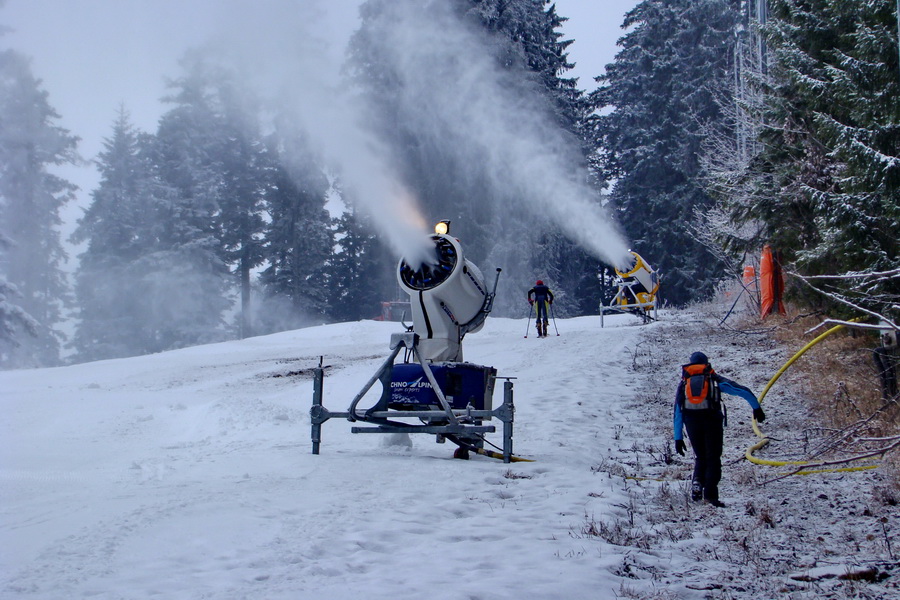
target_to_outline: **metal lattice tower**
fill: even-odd
[[[745,0],[742,4],[742,22],[736,33],[734,52],[734,80],[735,90],[737,150],[741,162],[748,161],[756,151],[754,118],[752,114],[754,106],[758,104],[757,97],[759,84],[763,83],[768,77],[768,56],[766,44],[761,28],[765,26],[768,20],[767,0]]]

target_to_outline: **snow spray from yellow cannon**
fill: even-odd
[[[522,249],[550,235],[562,234],[597,259],[617,268],[629,268],[628,242],[610,215],[587,167],[580,138],[563,126],[557,109],[525,60],[513,55],[498,32],[471,25],[475,10],[460,10],[458,3],[394,0],[342,18],[353,20],[349,49],[339,47],[340,37],[320,39],[316,14],[281,9],[273,3],[248,3],[241,11],[230,11],[214,44],[216,60],[235,73],[236,90],[248,93],[240,106],[255,107],[261,102],[279,120],[271,124],[282,141],[278,157],[298,185],[306,185],[309,168],[324,160],[329,178],[335,182],[328,210],[360,212],[397,257],[414,257],[428,237],[425,233],[432,211],[446,210],[446,201],[460,201],[454,212],[468,217],[463,225],[482,237],[469,251],[485,264],[504,267],[503,296],[495,308],[510,316],[520,308],[518,292],[535,267]],[[321,2],[313,13],[341,12],[340,2]],[[389,76],[390,85],[383,89],[380,74]],[[377,66],[366,63],[377,56]]]
[[[467,459],[469,451],[510,462],[520,460],[511,453],[514,415],[513,384],[510,378],[504,378],[503,402],[497,409],[492,406],[493,389],[498,378],[496,369],[463,361],[462,341],[466,334],[480,330],[492,308],[500,273],[498,267],[492,290],[488,289],[481,271],[465,258],[459,241],[449,235],[449,221],[441,221],[431,237],[432,253],[425,261],[402,259],[397,268],[398,281],[402,290],[410,297],[413,325],[404,332],[392,334],[390,342],[391,354],[351,402],[347,412],[331,412],[323,406],[324,368],[321,363],[314,371],[314,398],[310,413],[312,453],[319,454],[322,424],[332,418],[345,418],[352,423],[366,423],[370,426],[352,426],[351,433],[426,433],[436,435],[436,441],[441,443],[448,439],[459,446],[454,456]],[[484,422],[496,418],[503,424],[503,440],[501,453],[484,449],[484,434],[496,432],[496,427]],[[382,392],[377,402],[368,409],[359,409],[359,403],[376,382],[382,382]],[[394,364],[402,350],[404,354],[402,362]]]

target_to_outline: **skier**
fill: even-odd
[[[547,330],[549,323],[548,313],[549,307],[553,302],[554,297],[552,291],[544,284],[542,280],[538,279],[535,285],[528,291],[527,296],[529,304],[536,307],[536,326],[538,333],[538,337],[547,337]]]
[[[753,418],[760,423],[765,420],[765,415],[757,399],[750,389],[717,374],[710,366],[707,356],[702,352],[694,352],[690,357],[690,363],[682,366],[682,379],[678,386],[674,406],[674,435],[676,451],[684,457],[686,448],[683,438],[683,425],[687,430],[695,456],[691,493],[692,501],[704,500],[716,507],[724,507],[718,496],[718,485],[721,478],[721,457],[723,449],[723,429],[727,421],[723,409],[720,392],[744,398],[753,410]]]

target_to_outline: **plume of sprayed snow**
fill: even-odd
[[[496,43],[482,30],[466,25],[454,12],[450,0],[392,0],[380,3],[382,13],[367,25],[381,45],[379,55],[388,61],[387,67],[399,77],[395,99],[408,127],[424,138],[436,141],[462,163],[489,174],[490,193],[484,195],[502,204],[497,211],[523,211],[555,223],[568,237],[597,258],[615,266],[631,267],[627,244],[601,206],[597,193],[589,184],[577,140],[558,125],[544,96],[523,70],[503,69],[496,63]],[[395,251],[412,263],[433,255],[424,218],[412,193],[403,185],[389,148],[366,127],[371,118],[361,95],[353,95],[341,77],[341,48],[359,21],[349,17],[356,14],[360,0],[309,0],[302,10],[287,4],[239,4],[228,16],[222,47],[242,61],[254,92],[272,99],[302,135],[309,137],[339,171],[342,181]],[[335,13],[345,31],[335,36]]]
[[[338,95],[320,94],[321,88],[304,88],[297,97],[299,110],[296,115],[305,132],[317,141],[331,164],[337,164],[342,179],[362,208],[371,218],[376,229],[384,235],[395,252],[413,262],[423,262],[433,254],[433,248],[427,237],[427,225],[419,210],[415,197],[400,181],[388,159],[390,153],[379,141],[364,130],[358,121],[361,112],[353,109],[350,99]]]
[[[344,186],[396,253],[412,263],[430,260],[434,250],[428,236],[429,230],[415,197],[403,184],[390,160],[391,154],[365,127],[366,109],[340,80],[341,52],[358,6],[359,0],[310,0],[300,9],[296,4],[240,4],[229,14],[221,38],[216,42],[223,56],[227,56],[243,74],[250,89],[271,105],[274,112],[279,114],[279,134],[308,140],[337,172]],[[307,154],[299,156],[286,155],[286,160],[306,161]]]
[[[396,0],[382,4],[386,10],[371,23],[373,39],[381,41],[380,56],[388,58],[398,81],[397,100],[410,127],[426,138],[452,140],[452,151],[465,163],[489,172],[494,193],[485,196],[501,199],[503,210],[521,210],[550,219],[572,240],[597,258],[617,267],[630,267],[632,262],[626,242],[600,204],[597,192],[588,184],[588,174],[579,153],[577,140],[558,125],[536,83],[528,80],[524,72],[499,68],[491,39],[484,31],[464,24],[446,1]]]

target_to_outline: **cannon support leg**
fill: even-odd
[[[514,412],[515,412],[513,400],[513,382],[507,379],[504,383],[504,393],[503,404],[498,412],[498,417],[503,423],[503,463],[510,463],[513,455],[513,432]]]
[[[321,438],[321,425],[323,421],[321,417],[323,398],[324,369],[321,364],[314,369],[313,381],[314,387],[313,406],[311,412],[311,428],[312,454],[318,455]]]

